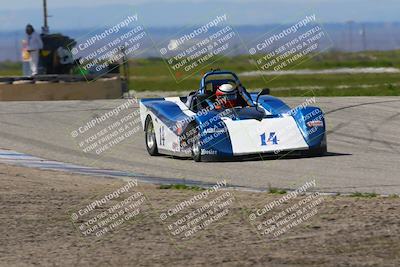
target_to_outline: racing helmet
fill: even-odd
[[[216,99],[220,101],[220,105],[226,108],[231,108],[237,106],[238,101],[237,100],[238,96],[238,92],[237,88],[232,85],[228,83],[220,85],[216,91]]]

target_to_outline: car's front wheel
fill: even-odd
[[[201,152],[200,137],[198,132],[196,131],[191,144],[191,151],[192,157],[194,161],[199,162],[201,161]]]
[[[201,161],[201,150],[200,137],[199,132],[196,126],[197,125],[192,124],[194,125],[189,126],[185,134],[185,138],[188,150],[189,149],[190,149],[191,155],[194,161],[199,162]]]
[[[154,156],[159,155],[158,150],[156,138],[153,121],[152,120],[150,116],[148,117],[147,118],[145,124],[145,142],[148,153],[152,156]]]

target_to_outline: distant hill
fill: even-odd
[[[371,23],[354,23],[351,27],[345,23],[328,23],[323,25],[325,30],[329,35],[333,42],[332,46],[329,46],[331,50],[349,51],[372,50],[389,50],[400,49],[400,22],[383,23],[375,22]],[[20,31],[6,31],[0,32],[0,61],[9,60],[14,61],[19,60],[20,54],[20,42],[24,37],[23,27]],[[268,24],[264,25],[233,26],[245,42],[258,39],[277,26],[277,24]],[[171,27],[152,27],[146,28],[147,32],[156,43],[169,39],[182,30],[182,27],[173,26]],[[60,32],[73,38],[78,39],[90,32],[96,33],[105,29],[101,28],[94,31],[90,28],[84,28],[72,30],[59,30],[51,28],[52,32]],[[159,57],[160,55],[154,48],[146,50],[142,57]],[[247,52],[242,49],[238,49],[234,52],[239,55]],[[365,30],[365,35],[360,34]],[[147,47],[152,47],[151,42]],[[238,46],[241,44],[232,44]]]

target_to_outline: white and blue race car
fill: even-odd
[[[206,73],[201,80],[199,89],[184,97],[150,98],[140,100],[140,114],[145,136],[145,144],[149,154],[153,156],[163,154],[184,157],[191,157],[196,161],[216,161],[258,156],[284,154],[299,152],[303,155],[323,155],[327,150],[325,118],[322,110],[316,107],[304,105],[292,109],[278,98],[269,95],[269,89],[265,89],[258,93],[248,93],[234,72],[216,70]],[[227,84],[232,84],[236,89],[238,96],[238,105],[231,108],[221,108],[216,95],[217,88]]]

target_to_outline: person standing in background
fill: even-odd
[[[39,56],[39,52],[43,47],[43,43],[40,36],[34,29],[32,25],[28,24],[26,27],[27,41],[27,49],[30,55],[30,63],[31,75],[34,76],[38,74]]]
[[[31,74],[30,65],[30,61],[31,59],[30,54],[28,51],[28,44],[27,40],[22,40],[22,66],[23,76],[30,76]]]

